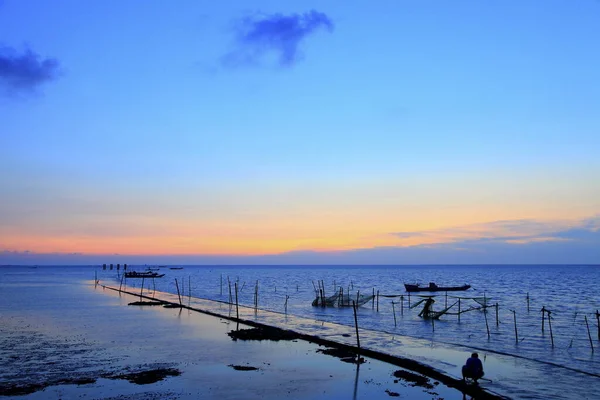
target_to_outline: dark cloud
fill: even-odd
[[[222,61],[225,66],[253,65],[257,64],[266,56],[272,54],[276,56],[279,65],[285,67],[291,66],[299,60],[300,56],[299,45],[309,35],[322,28],[330,32],[333,30],[333,22],[326,14],[312,10],[306,13],[286,15],[278,14],[255,16],[245,18],[238,22],[234,28],[236,35],[236,49],[223,57]]]
[[[26,49],[23,53],[19,54],[15,49],[8,47],[0,47],[0,88],[2,88],[8,93],[30,92],[42,84],[49,81],[55,80],[59,74],[59,62],[53,58],[43,58],[39,55],[30,49]]]

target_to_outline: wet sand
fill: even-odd
[[[364,363],[347,362],[351,355],[291,336],[273,340],[259,340],[255,337],[230,337],[229,332],[255,328],[187,309],[127,305],[140,297],[123,294],[88,283],[69,282],[61,285],[23,283],[3,284],[0,302],[0,395],[6,398],[33,399],[234,399],[251,398],[274,399],[370,399],[396,397],[415,399],[464,399],[462,392],[430,378],[363,355]]]

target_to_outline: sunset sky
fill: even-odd
[[[600,2],[596,0],[458,0],[350,2],[342,1],[195,1],[0,0],[0,264],[139,262],[239,264],[600,263]]]

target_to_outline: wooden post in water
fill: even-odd
[[[285,303],[284,306],[285,314],[287,314],[287,307],[289,296],[290,295],[286,295]]]
[[[404,296],[402,295],[400,296],[401,300],[401,315],[403,315],[404,305]]]
[[[484,315],[486,326],[487,333],[488,339],[490,338],[490,334],[488,322],[487,313],[487,307],[484,307]]]
[[[496,325],[499,326],[499,305],[500,304],[496,303],[495,308],[496,308],[495,312],[496,316]]]
[[[542,325],[541,329],[543,334],[544,332],[544,327],[545,323],[544,323],[545,318],[545,314],[546,310],[544,305],[541,310],[542,316]]]
[[[583,316],[585,317],[585,321],[587,329],[588,336],[590,344],[592,350],[592,354],[594,352],[594,348],[592,340],[591,335],[587,318],[587,316]]]
[[[527,299],[527,310],[529,313],[530,309],[530,299],[529,292],[527,292],[526,301]]]
[[[408,307],[410,308],[411,303],[411,299],[410,297],[411,295],[409,291],[408,293]]]
[[[379,312],[379,289],[377,292],[377,307],[376,311]]]
[[[458,320],[460,323],[461,307],[461,299],[459,296],[458,303]]]
[[[395,310],[395,304],[392,300],[392,307],[393,311],[394,323],[395,328],[397,325]]]
[[[155,279],[153,276],[152,280],[153,284],[153,297],[154,299],[156,289],[155,286]]]
[[[359,298],[360,292],[361,291],[357,290],[356,303],[357,306],[358,304]]]
[[[236,281],[235,283],[235,291],[236,309],[236,317],[238,324],[239,322],[239,311],[238,294],[238,286]]]
[[[551,321],[551,312],[550,310],[546,310],[548,314],[548,321],[550,333],[551,338],[551,342],[553,349],[554,347],[553,334],[552,330]]]
[[[120,293],[121,291],[122,286],[123,284],[123,280],[125,279],[125,275],[124,273],[121,277],[120,285],[119,290]]]
[[[182,305],[182,303],[179,287],[178,282],[176,277],[175,280],[177,291],[178,296],[180,305]]]
[[[435,318],[433,317],[429,318],[431,319],[432,325],[432,331],[435,332]]]
[[[372,309],[376,308],[375,307],[375,290],[373,287],[373,291],[372,296],[373,296],[372,303]]]
[[[230,307],[233,303],[232,291],[231,286],[231,282],[228,278],[229,297],[229,301]]]
[[[143,290],[144,282],[144,277],[142,277],[141,287],[140,292],[140,301],[142,301]]]
[[[516,312],[515,310],[511,310],[513,313],[514,319],[515,337],[516,342],[518,345],[518,332],[517,327]]]
[[[258,307],[259,297],[259,282],[257,279],[255,289],[255,309],[256,311]]]
[[[220,293],[221,297],[223,293],[223,278],[221,273],[220,275]]]
[[[95,271],[95,280],[94,280],[95,282],[95,286],[97,286],[98,282],[97,275],[97,271]]]
[[[600,314],[598,310],[596,310],[595,317],[596,315],[597,323],[597,327],[598,329],[597,334],[599,342],[600,340]]]
[[[448,305],[448,293],[446,290],[445,295],[445,307],[449,306]]]
[[[355,302],[353,301],[352,305],[353,305],[354,316],[355,324],[356,336],[357,340],[358,356],[357,358],[359,359],[360,353],[360,342],[358,325],[357,314],[357,306]]]

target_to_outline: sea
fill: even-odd
[[[600,329],[598,325],[600,305],[600,265],[501,265],[301,266],[248,266],[128,265],[127,270],[144,271],[151,267],[164,277],[152,279],[123,279],[123,265],[99,266],[0,267],[0,282],[15,276],[42,284],[80,280],[91,280],[144,295],[167,294],[172,299],[222,314],[240,313],[234,306],[236,299],[244,318],[298,330],[351,344],[355,339],[342,332],[352,332],[358,322],[364,347],[395,355],[411,357],[451,375],[460,377],[460,367],[472,351],[477,351],[483,359],[491,390],[512,398],[594,398],[600,386]],[[375,294],[374,298],[357,308],[356,320],[352,307],[317,307],[312,305],[318,287],[323,287],[327,297],[342,290],[352,297]],[[407,294],[404,283],[430,283],[446,286],[472,285],[468,291]],[[438,311],[448,309],[448,313],[433,321],[419,316],[426,295],[434,298],[433,310]]]

